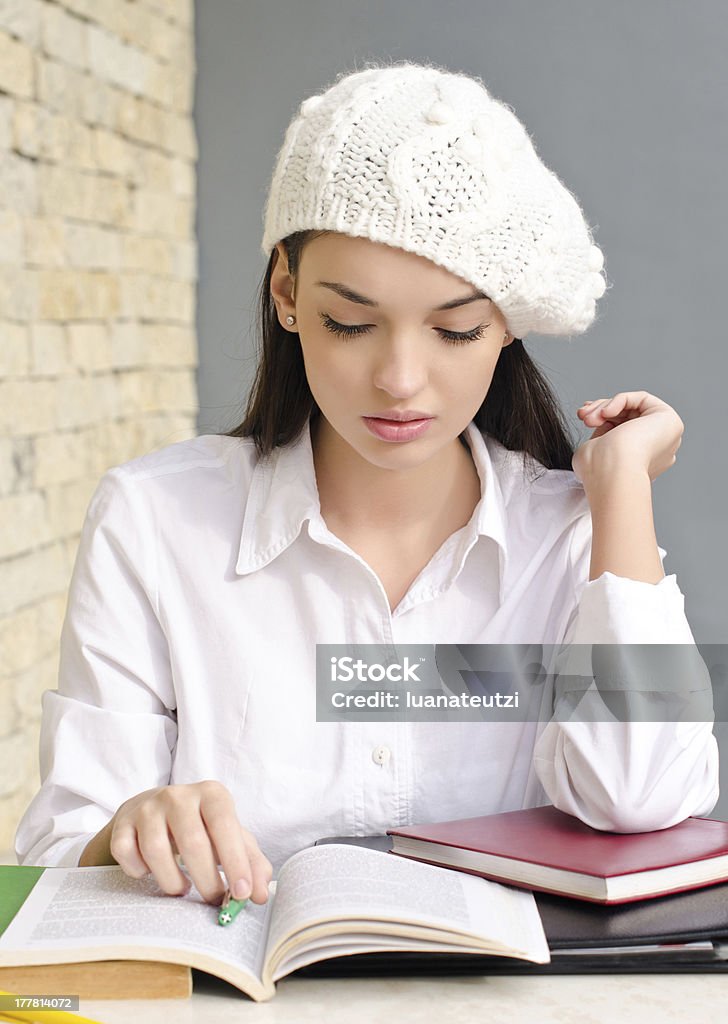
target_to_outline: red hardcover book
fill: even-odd
[[[387,831],[394,841],[391,853],[475,874],[507,884],[605,904],[623,903],[693,889],[728,880],[728,822],[695,816],[664,830],[629,834],[599,831],[552,806],[547,806],[486,816],[402,827]]]

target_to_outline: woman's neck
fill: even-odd
[[[311,425],[312,448],[322,516],[333,533],[337,526],[350,531],[378,530],[406,534],[435,531],[446,521],[465,526],[480,498],[480,479],[467,443],[457,439],[423,465],[403,470],[389,470],[373,465],[351,448],[320,416]]]

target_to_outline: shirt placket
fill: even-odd
[[[349,748],[351,752],[347,769],[348,787],[352,802],[353,824],[356,835],[377,832],[408,823],[411,800],[411,780],[410,749],[407,721],[349,722],[344,724],[354,738]],[[347,594],[347,614],[345,624],[346,642],[375,644],[384,665],[400,661],[397,645],[394,641],[392,615],[386,593],[380,579],[366,561],[334,535],[320,522],[311,522],[310,532],[312,539],[339,551],[357,564],[364,591]],[[357,609],[363,605],[369,608],[375,603],[378,613],[371,617],[376,621],[376,635],[372,635],[372,623],[366,624],[366,634],[361,628]]]

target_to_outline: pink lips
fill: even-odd
[[[395,420],[363,416],[363,420],[369,431],[375,436],[382,440],[393,442],[399,442],[410,441],[423,435],[432,422],[433,418],[412,419],[407,421]]]

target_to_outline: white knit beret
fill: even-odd
[[[428,65],[403,62],[342,75],[324,92],[304,100],[287,130],[276,163],[265,206],[262,250],[267,260],[275,244],[293,232],[314,228],[367,238],[422,255],[485,292],[501,310],[510,333],[521,339],[531,331],[551,336],[585,332],[594,319],[597,299],[604,294],[603,258],[575,197],[539,158],[525,128],[508,106],[491,96],[480,80]]]

